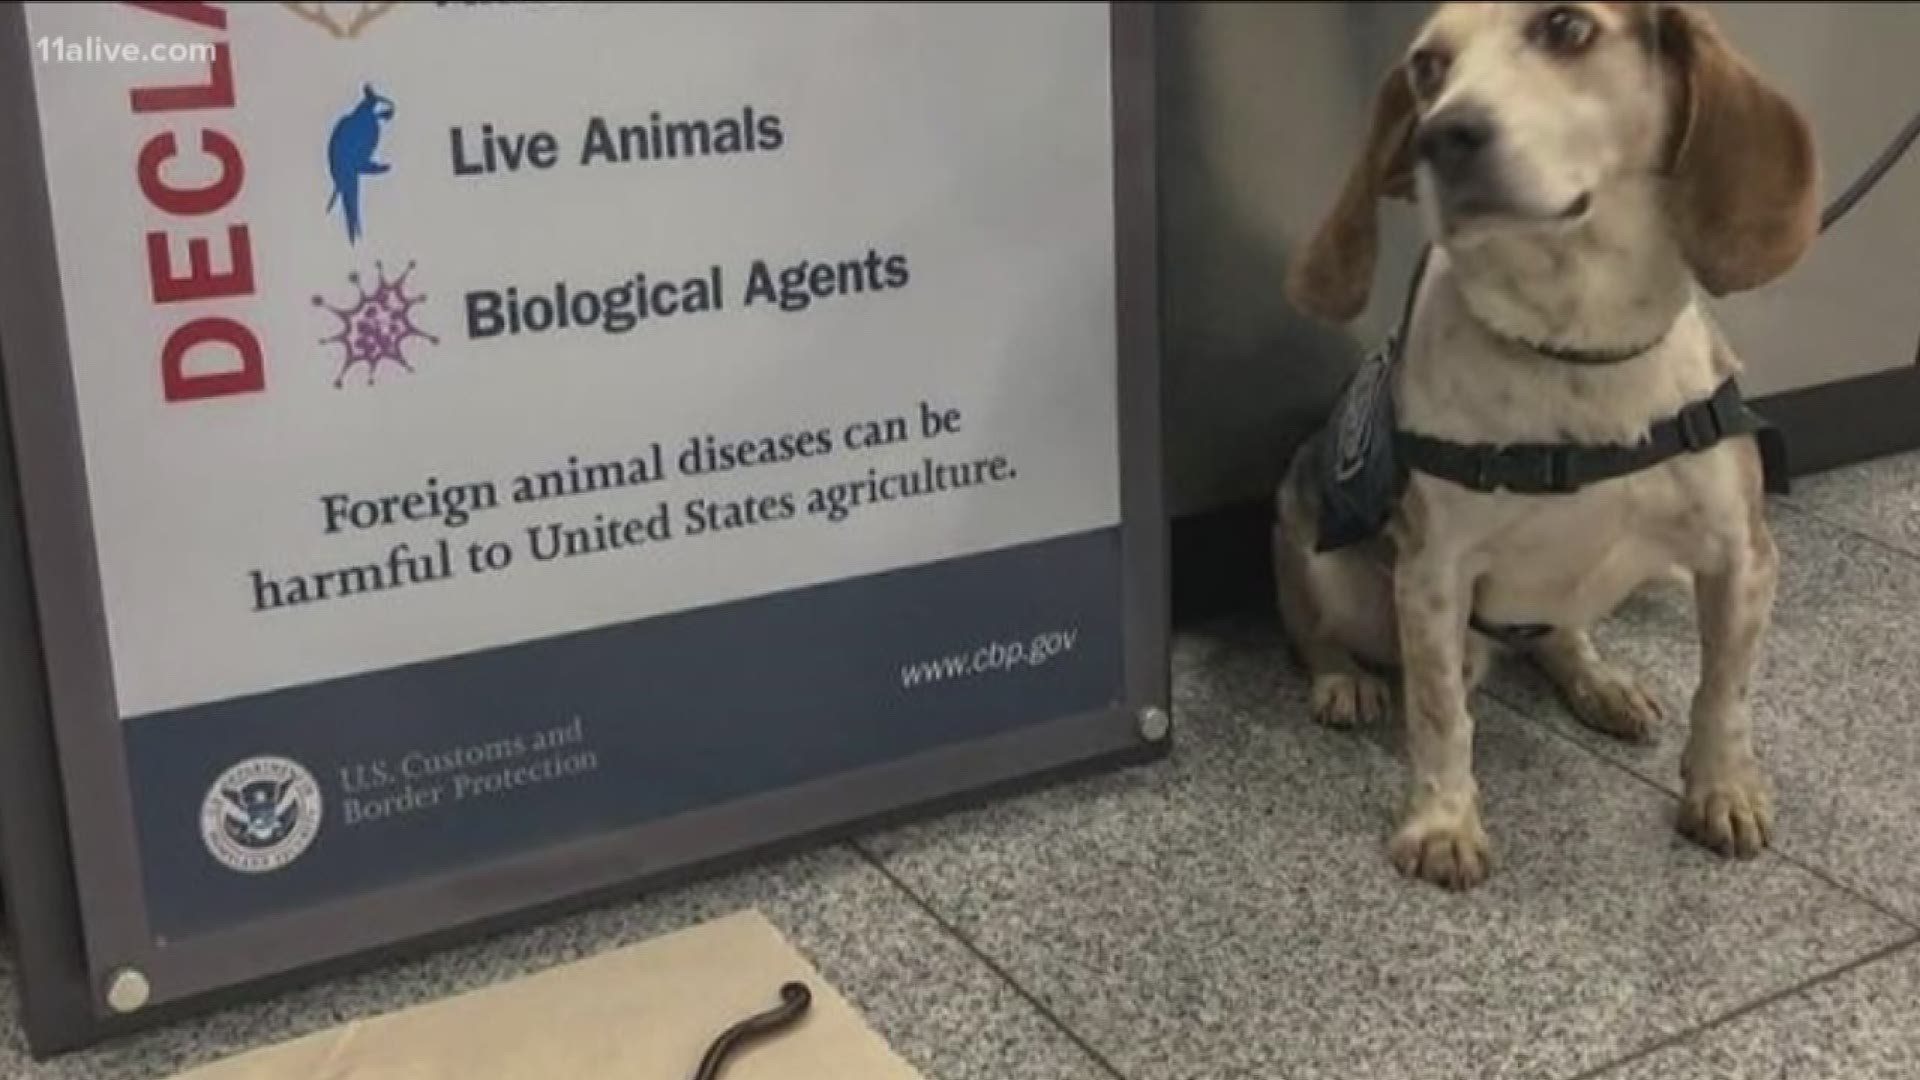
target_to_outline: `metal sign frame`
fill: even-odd
[[[158,943],[142,922],[125,752],[118,726],[100,585],[24,10],[16,4],[0,12],[0,250],[8,255],[0,275],[0,477],[0,871],[30,1049],[42,1057],[585,906],[703,876],[752,860],[1059,778],[1155,759],[1170,746],[1166,526],[1162,489],[1152,4],[1110,4],[1122,512],[1124,698],[1111,706],[665,820],[213,932],[178,948]]]

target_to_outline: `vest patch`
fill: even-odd
[[[1406,478],[1396,451],[1397,426],[1393,396],[1393,373],[1400,355],[1399,335],[1389,335],[1383,346],[1367,357],[1347,382],[1337,402],[1332,421],[1321,438],[1315,471],[1320,491],[1319,550],[1325,552],[1368,540],[1386,526]]]

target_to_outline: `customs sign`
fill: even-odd
[[[1107,5],[28,4],[5,14],[6,250],[15,255],[0,323],[19,510],[14,605],[45,731],[13,737],[59,777],[64,834],[16,843],[9,892],[40,889],[25,861],[64,858],[84,954],[65,966],[89,1003],[84,1023],[41,1019],[47,1045],[124,1011],[147,1009],[706,865],[1064,767],[1145,754],[1136,717],[1163,702],[1145,28]]]

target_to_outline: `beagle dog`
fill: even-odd
[[[1677,579],[1691,584],[1702,650],[1683,762],[1682,832],[1723,856],[1751,857],[1771,843],[1774,799],[1751,733],[1748,683],[1772,615],[1778,559],[1764,511],[1778,444],[1736,396],[1741,361],[1708,312],[1711,299],[1773,283],[1796,265],[1819,233],[1819,159],[1808,120],[1729,43],[1702,9],[1674,3],[1442,3],[1378,90],[1365,139],[1329,215],[1289,271],[1285,292],[1298,310],[1337,324],[1354,320],[1372,295],[1382,202],[1401,199],[1417,208],[1429,245],[1399,333],[1355,377],[1335,418],[1294,457],[1277,492],[1272,541],[1280,613],[1290,649],[1309,674],[1314,718],[1339,727],[1386,717],[1394,697],[1378,672],[1398,670],[1411,781],[1387,854],[1401,872],[1453,890],[1481,884],[1492,862],[1475,773],[1470,697],[1495,654],[1516,650],[1539,666],[1585,725],[1628,740],[1645,737],[1663,714],[1659,701],[1598,652],[1588,631],[1639,589]],[[1356,528],[1333,512],[1344,483],[1373,476],[1378,514]]]

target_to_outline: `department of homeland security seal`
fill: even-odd
[[[281,757],[256,757],[232,766],[214,782],[204,799],[199,819],[203,842],[215,859],[232,871],[251,874],[268,873],[287,866],[303,854],[317,835],[324,811],[319,785],[305,767]]]

